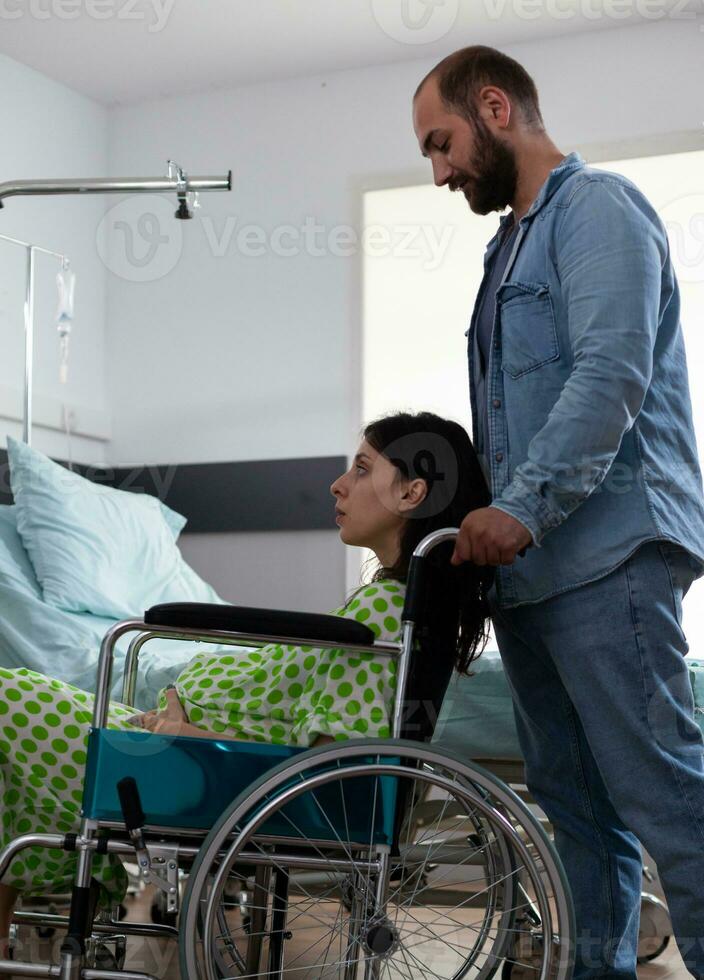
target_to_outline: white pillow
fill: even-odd
[[[217,595],[183,560],[175,541],[187,520],[152,496],[102,486],[73,473],[21,442],[8,437],[8,456],[12,489],[16,506],[17,528],[43,591],[44,601],[54,607],[72,612],[85,612],[117,619],[141,617],[145,609],[162,602],[179,601],[221,602]]]

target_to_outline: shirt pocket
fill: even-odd
[[[504,282],[497,291],[497,300],[500,312],[502,357],[502,370],[512,378],[516,379],[560,357],[553,305],[548,285],[543,283],[526,283],[516,282]]]

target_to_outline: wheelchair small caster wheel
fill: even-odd
[[[663,938],[659,946],[658,946],[646,953],[637,956],[637,960],[638,964],[643,964],[651,962],[659,957],[665,950],[668,946],[671,939],[669,935]],[[638,949],[641,950],[641,944],[639,941]]]
[[[662,900],[651,894],[643,892],[641,896],[641,912],[637,956],[637,963],[644,964],[651,962],[661,955],[667,947],[671,939],[672,929],[669,913],[665,904]]]

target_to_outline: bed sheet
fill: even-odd
[[[505,760],[522,758],[515,724],[512,699],[498,650],[486,650],[472,665],[473,677],[455,674],[448,688],[437,724],[433,742],[471,758]],[[704,735],[704,661],[688,657],[686,661],[694,699],[695,721]]]
[[[454,674],[447,689],[433,737],[434,744],[474,759],[519,759],[521,755],[515,724],[512,699],[498,650],[487,649],[471,665],[472,676]]]
[[[42,591],[16,528],[14,506],[0,506],[0,668],[28,668],[70,683],[90,692],[95,690],[99,650],[102,638],[116,620],[84,613],[70,613],[48,605],[42,600]],[[153,640],[142,650],[135,703],[141,708],[153,707],[158,690],[173,680],[198,649],[199,644],[180,641]],[[120,698],[125,654],[133,634],[122,638],[117,646],[112,682],[112,697]]]

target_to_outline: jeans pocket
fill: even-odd
[[[668,541],[659,541],[658,546],[661,556],[667,567],[673,589],[673,593],[678,592],[680,597],[673,595],[676,605],[681,602],[695,579],[702,574],[702,564],[682,546],[674,542]]]

